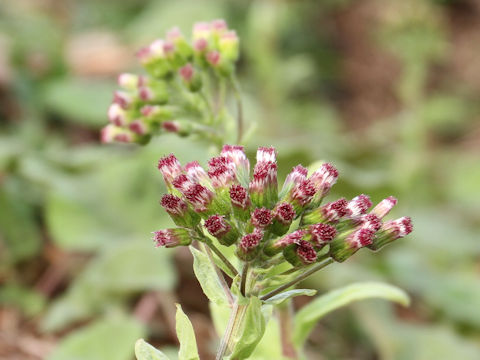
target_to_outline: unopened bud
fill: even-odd
[[[181,78],[183,83],[190,91],[195,92],[201,89],[202,83],[200,75],[196,72],[191,63],[188,63],[179,69],[179,74]]]
[[[165,194],[161,200],[161,206],[165,209],[176,225],[184,227],[192,228],[198,224],[200,220],[198,214],[194,213],[182,199],[174,195],[170,194]]]
[[[127,113],[118,103],[114,103],[112,104],[111,104],[108,110],[108,117],[110,122],[114,125],[120,127],[126,126],[127,122]]]
[[[413,227],[412,222],[410,217],[403,217],[398,219],[385,222],[381,227],[377,235],[373,240],[373,243],[369,245],[369,248],[373,250],[377,250],[386,245],[396,240],[396,239],[404,237],[409,234],[413,231]]]
[[[361,248],[372,244],[375,232],[369,229],[364,228],[360,228],[346,236],[341,236],[335,239],[330,243],[330,247],[329,254],[334,260],[338,262],[342,262],[351,256]]]
[[[191,234],[187,229],[179,228],[175,228],[173,229],[167,229],[153,232],[154,236],[153,239],[156,247],[164,246],[168,248],[179,246],[186,246],[190,245],[192,241]]]
[[[208,232],[217,239],[222,245],[229,246],[235,243],[238,239],[240,234],[233,224],[226,220],[224,216],[216,214],[209,217],[205,222],[205,226]]]
[[[258,253],[259,245],[263,238],[263,231],[259,229],[255,229],[252,233],[247,234],[243,236],[238,245],[236,253],[239,258],[245,261],[249,261],[254,259]]]
[[[138,80],[138,75],[133,74],[129,73],[123,73],[118,76],[118,77],[117,81],[119,86],[127,90],[135,90],[137,86]]]
[[[273,223],[271,227],[271,230],[275,235],[280,236],[284,234],[288,231],[293,220],[296,214],[294,209],[291,203],[283,202],[276,205],[273,211],[274,217]]]
[[[389,197],[383,200],[378,204],[376,205],[372,211],[372,213],[376,214],[378,217],[382,218],[386,216],[392,209],[397,203],[397,199],[393,196],[389,196]]]

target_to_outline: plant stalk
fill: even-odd
[[[314,273],[322,269],[335,261],[330,258],[321,262],[314,266],[310,269],[301,274],[296,278],[291,281],[268,293],[259,298],[261,300],[266,300],[278,294],[296,284],[302,281]]]
[[[231,81],[233,89],[233,93],[235,98],[237,109],[237,144],[240,144],[243,136],[243,105],[241,95],[240,87],[238,82],[235,76],[233,76],[235,75],[231,76]]]
[[[214,252],[225,265],[229,270],[233,273],[234,277],[238,275],[238,271],[237,270],[233,265],[223,254],[210,240],[211,239],[206,238],[207,244],[210,249]]]
[[[246,293],[245,289],[246,287],[247,275],[248,277],[249,263],[247,262],[246,261],[242,270],[241,279],[241,285],[240,289],[242,296],[244,296],[245,298]]]

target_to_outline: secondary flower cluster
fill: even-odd
[[[307,169],[300,165],[294,167],[279,190],[277,178],[276,150],[271,147],[259,147],[256,157],[257,161],[250,178],[250,163],[241,146],[224,145],[220,156],[210,159],[206,170],[195,161],[182,166],[175,156],[171,154],[159,160],[158,167],[163,176],[169,192],[161,198],[161,204],[179,228],[154,231],[154,241],[157,246],[175,247],[181,245],[189,245],[194,238],[202,241],[203,228],[222,245],[236,247],[236,254],[241,260],[254,262],[258,266],[269,265],[269,259],[283,258],[295,267],[313,263],[321,258],[330,257],[339,262],[343,262],[361,248],[366,247],[372,250],[377,250],[389,243],[408,234],[413,230],[409,216],[384,222],[382,220],[398,201],[392,197],[386,198],[369,211],[372,206],[371,198],[362,194],[349,201],[344,198],[321,204],[338,178],[338,172],[332,164],[326,162],[309,176]]]
[[[118,76],[118,83],[122,90],[115,91],[113,101],[108,110],[109,124],[102,130],[101,137],[102,142],[131,142],[146,143],[154,133],[173,132],[183,136],[204,131],[206,126],[199,126],[198,122],[208,125],[213,121],[207,91],[204,91],[204,80],[212,72],[214,77],[208,81],[212,83],[221,78],[228,78],[233,74],[235,63],[239,55],[239,41],[235,31],[229,29],[224,20],[215,20],[209,23],[204,22],[195,24],[193,28],[192,41],[188,41],[177,27],[168,31],[165,39],[157,39],[148,46],[138,51],[137,56],[148,75],[140,75],[125,73]]]

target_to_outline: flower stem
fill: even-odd
[[[208,247],[214,252],[225,265],[232,273],[234,277],[238,275],[238,271],[237,270],[232,264],[223,254],[210,240],[211,239],[206,238]]]
[[[242,296],[245,296],[246,281],[247,279],[249,267],[249,263],[247,262],[246,261],[242,270],[241,279],[241,285],[240,289]]]
[[[237,108],[237,144],[240,144],[242,139],[243,133],[243,107],[240,88],[239,84],[235,76],[233,74],[230,79],[233,87],[233,91],[236,102]]]
[[[322,269],[335,261],[330,258],[321,262],[314,266],[310,269],[301,274],[296,278],[291,281],[268,293],[259,298],[261,300],[266,300],[278,294],[296,284],[302,281],[314,273]]]

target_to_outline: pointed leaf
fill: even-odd
[[[145,339],[139,339],[135,344],[135,353],[137,360],[169,360],[169,359],[165,354],[148,343],[143,340]]]
[[[397,302],[405,306],[409,305],[409,297],[404,291],[394,286],[377,282],[363,282],[349,285],[339,289],[334,290],[324,295],[319,297],[301,309],[295,316],[295,327],[293,336],[293,340],[296,346],[300,348],[305,341],[317,322],[325,315],[341,307],[349,304],[353,302],[369,298],[381,298]]]
[[[276,295],[265,301],[266,304],[275,305],[277,305],[288,299],[298,296],[304,295],[309,296],[314,296],[317,292],[317,290],[311,289],[293,289]]]
[[[194,267],[194,272],[201,286],[203,291],[209,300],[219,305],[224,305],[228,304],[223,288],[217,275],[215,269],[213,265],[210,261],[207,255],[191,246],[190,245],[190,250],[194,258],[193,269]]]
[[[199,358],[195,336],[192,324],[188,318],[184,313],[180,305],[176,304],[177,309],[176,316],[176,330],[178,339],[180,343],[179,356],[179,360],[199,360]]]

